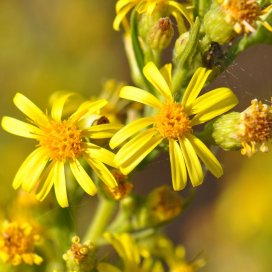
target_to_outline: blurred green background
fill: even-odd
[[[98,94],[103,81],[108,78],[130,81],[128,67],[122,44],[122,34],[113,31],[112,25],[115,1],[74,0],[0,0],[0,114],[16,117],[23,120],[23,116],[12,103],[12,98],[16,92],[20,91],[43,109],[48,108],[48,97],[56,90],[73,90],[88,96]],[[169,232],[173,241],[184,243],[188,250],[188,257],[192,258],[199,253],[208,258],[208,264],[202,271],[219,272],[245,271],[250,272],[272,272],[272,201],[271,195],[272,189],[272,153],[258,154],[250,159],[243,157],[237,152],[221,152],[219,155],[224,166],[225,176],[218,181],[213,180],[210,175],[202,186],[198,188],[194,202],[185,212],[182,218],[170,225]],[[272,55],[271,48],[267,46],[257,46],[243,53],[229,69],[209,87],[222,86],[231,87],[237,94],[241,102],[237,109],[244,109],[254,97],[269,101],[272,94]],[[3,209],[8,206],[14,193],[11,185],[15,172],[34,146],[33,141],[10,135],[2,130],[0,146],[1,150],[0,187],[1,193],[0,204]],[[153,181],[153,186],[157,183],[170,183],[168,168],[165,174],[158,173],[158,163],[161,169],[168,161],[162,158],[141,173],[137,177],[139,185]]]

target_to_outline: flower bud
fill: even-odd
[[[180,59],[180,57],[184,51],[189,40],[189,32],[184,32],[186,33],[181,34],[177,40],[176,39],[175,46],[173,52],[173,59],[175,63]]]
[[[204,18],[204,30],[209,39],[220,44],[224,44],[231,40],[234,36],[233,25],[229,23],[226,21],[224,12],[221,8],[221,5],[214,1],[211,7],[211,8],[206,14]]]
[[[227,114],[223,115],[216,120],[213,125],[213,131],[212,135],[217,145],[221,147],[222,149],[227,150],[236,150],[241,148],[241,143],[239,138],[237,135],[238,127],[239,129],[240,113],[238,112],[234,112]]]
[[[166,48],[170,43],[173,37],[174,33],[173,25],[170,19],[171,18],[166,17],[164,18],[160,18],[153,26],[149,31],[147,38],[147,42],[149,46],[153,49],[158,50],[162,50]]]

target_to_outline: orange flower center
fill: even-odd
[[[44,135],[40,139],[40,144],[48,153],[49,157],[53,160],[63,161],[64,160],[69,160],[73,161],[81,155],[83,151],[82,142],[82,132],[75,124],[68,121],[68,120],[61,121],[63,122],[52,121],[48,127],[44,129]]]
[[[183,108],[180,104],[174,103],[170,103],[164,105],[161,110],[157,117],[157,121],[155,125],[155,126],[163,137],[165,138],[172,139],[178,139],[182,138],[185,134],[191,131],[191,123],[189,119],[187,114],[184,112]]]
[[[246,32],[252,31],[254,25],[256,20],[260,14],[261,13],[261,9],[257,3],[256,0],[224,0],[222,4],[222,6],[226,14],[226,18],[227,22],[232,22],[236,24],[235,27],[235,31],[239,33],[243,30]]]
[[[261,144],[261,151],[266,151],[267,148],[266,143],[269,139],[272,139],[272,106],[269,106],[255,99],[251,101],[251,106],[244,111],[241,115],[241,119],[240,126],[238,134],[238,137],[240,137],[242,144],[247,150],[251,147],[248,144],[252,145],[251,150],[244,151],[247,153],[255,153],[256,144]]]

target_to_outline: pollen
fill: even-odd
[[[255,99],[251,101],[251,106],[247,108],[244,112],[241,113],[241,119],[239,129],[238,136],[241,140],[243,148],[241,151],[243,155],[244,154],[249,156],[253,154],[259,150],[263,152],[269,151],[268,150],[267,142],[272,139],[272,106],[270,105],[264,104],[260,101]]]
[[[234,29],[238,34],[242,32],[254,32],[255,30],[254,28],[255,22],[261,14],[261,9],[256,0],[224,0],[222,4],[222,7],[225,12],[226,16],[226,21],[229,23],[234,23]]]
[[[155,125],[159,132],[164,138],[173,139],[180,139],[184,137],[186,133],[190,132],[191,130],[191,123],[189,119],[187,114],[184,112],[183,108],[180,104],[174,103],[168,103],[170,104],[165,104],[161,109],[157,117],[157,119]]]
[[[29,265],[35,264],[39,264],[42,262],[42,258],[36,254],[33,253],[34,244],[40,240],[40,236],[36,233],[34,229],[29,223],[24,223],[12,222],[4,221],[3,228],[0,234],[0,254],[1,258],[4,263],[9,263],[16,266],[22,263],[31,264]]]
[[[73,123],[68,120],[61,121],[63,122],[52,121],[48,127],[44,128],[44,135],[41,136],[40,141],[40,146],[44,148],[47,152],[50,159],[59,161],[63,161],[68,160],[73,161],[81,155],[83,151],[82,140],[82,131]]]

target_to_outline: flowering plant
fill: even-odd
[[[231,65],[238,55],[252,45],[263,43],[272,44],[272,4],[268,1],[196,0],[192,1],[162,0],[117,0],[116,5],[116,16],[113,22],[113,30],[122,32],[126,55],[129,63],[132,84],[108,80],[99,96],[86,98],[81,94],[69,91],[53,92],[50,101],[50,110],[43,111],[22,93],[16,93],[13,99],[14,104],[27,118],[27,122],[8,116],[2,116],[1,126],[6,132],[36,141],[35,149],[26,158],[15,175],[12,185],[17,192],[0,230],[0,271],[109,272],[123,271],[132,272],[181,272],[190,272],[202,270],[208,260],[202,254],[189,261],[183,246],[175,244],[163,231],[168,224],[178,217],[182,217],[184,211],[194,199],[193,193],[203,182],[209,170],[217,179],[223,175],[224,169],[219,159],[218,150],[237,151],[250,157],[259,151],[267,153],[272,137],[272,105],[253,99],[250,106],[241,112],[233,111],[239,100],[239,95],[227,87],[215,88],[208,86]],[[170,164],[169,179],[162,186],[151,179],[153,190],[142,195],[138,194],[133,185],[141,182],[135,173],[149,167],[161,153],[165,152]],[[84,234],[76,232],[72,219],[76,218],[85,193],[96,199],[98,205],[90,205]],[[41,214],[53,207],[57,207],[51,218],[42,218]],[[116,250],[116,258],[111,258],[111,250]],[[21,208],[19,217],[14,214]],[[187,193],[180,195],[185,187]]]

